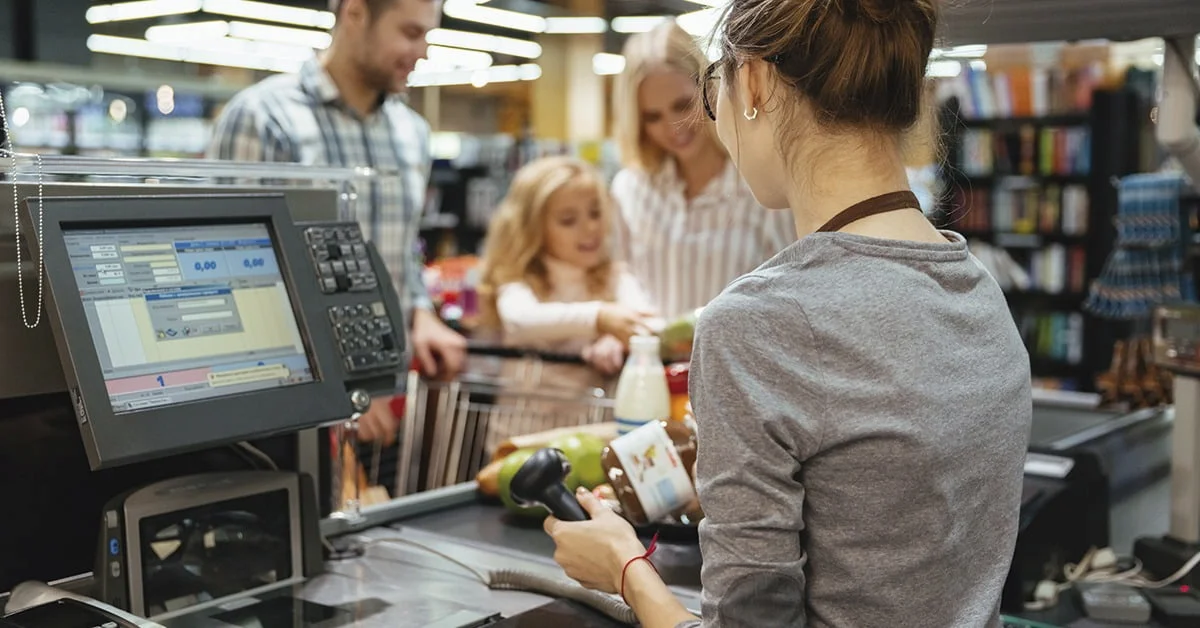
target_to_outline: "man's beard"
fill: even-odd
[[[370,87],[385,95],[390,95],[402,92],[405,88],[404,84],[399,86],[395,85],[392,72],[364,62],[360,67],[360,72],[365,83]]]

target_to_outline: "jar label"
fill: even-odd
[[[655,522],[690,503],[696,496],[692,481],[679,453],[666,431],[658,421],[652,421],[612,441],[610,446],[620,462],[630,483],[638,498],[649,522]]]

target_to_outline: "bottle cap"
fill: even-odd
[[[635,335],[630,338],[630,350],[652,351],[657,352],[660,347],[660,339],[654,335]]]

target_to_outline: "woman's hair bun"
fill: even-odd
[[[838,4],[842,4],[844,16],[852,19],[862,18],[879,24],[883,24],[901,17],[905,8],[914,5],[922,0],[839,0]]]

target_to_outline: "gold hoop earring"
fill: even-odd
[[[755,120],[758,114],[758,110],[756,107],[752,109],[752,113],[744,111],[743,113],[744,117],[748,120]]]

